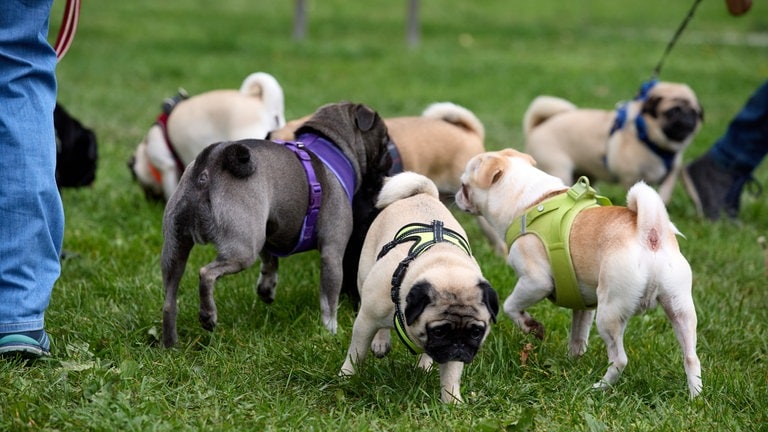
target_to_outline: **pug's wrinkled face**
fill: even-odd
[[[495,322],[498,311],[498,297],[496,292],[485,280],[478,280],[474,286],[464,287],[439,287],[423,279],[412,286],[406,298],[405,316],[407,325],[411,328],[417,339],[422,342],[424,351],[437,363],[444,363],[450,361],[469,363],[473,360],[489,331],[491,322]]]
[[[658,94],[653,94],[644,102],[642,112],[648,115],[657,122],[662,132],[670,141],[681,142],[686,140],[697,132],[703,121],[703,111],[695,97],[679,92],[662,92]]]

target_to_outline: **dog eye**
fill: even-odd
[[[429,329],[430,336],[434,338],[442,339],[448,335],[451,329],[451,327],[448,323],[444,325],[439,326]]]
[[[482,337],[485,333],[485,328],[480,326],[473,326],[470,330],[470,337],[474,339],[478,339]]]

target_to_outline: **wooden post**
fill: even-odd
[[[406,39],[409,47],[414,47],[419,44],[420,36],[419,11],[419,0],[408,0],[407,22]]]
[[[293,38],[296,40],[303,40],[306,35],[306,0],[296,0],[295,3],[294,26],[293,31]]]

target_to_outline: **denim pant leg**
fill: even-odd
[[[737,175],[750,175],[768,153],[768,80],[757,89],[734,119],[730,123],[726,132],[713,146],[709,152],[709,156],[720,166]]]
[[[47,40],[49,17],[53,0],[1,0],[0,5],[0,115],[0,333],[37,330],[44,327],[44,314],[49,302],[53,285],[60,273],[60,257],[64,225],[64,214],[55,179],[56,149],[53,113],[56,99],[55,54]]]

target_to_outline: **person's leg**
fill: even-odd
[[[56,150],[53,114],[56,98],[55,53],[47,41],[48,25],[52,0],[3,0],[0,4],[0,116],[0,353],[19,352],[35,356],[49,353],[49,340],[44,331],[44,315],[49,303],[53,285],[60,273],[60,257],[64,225],[64,214],[55,179]]]
[[[766,81],[756,91],[729,125],[724,135],[702,156],[683,169],[683,179],[687,190],[700,212],[709,219],[717,220],[723,211],[731,218],[737,217],[740,205],[740,195],[745,184],[752,180],[752,173],[768,153],[768,81]]]

